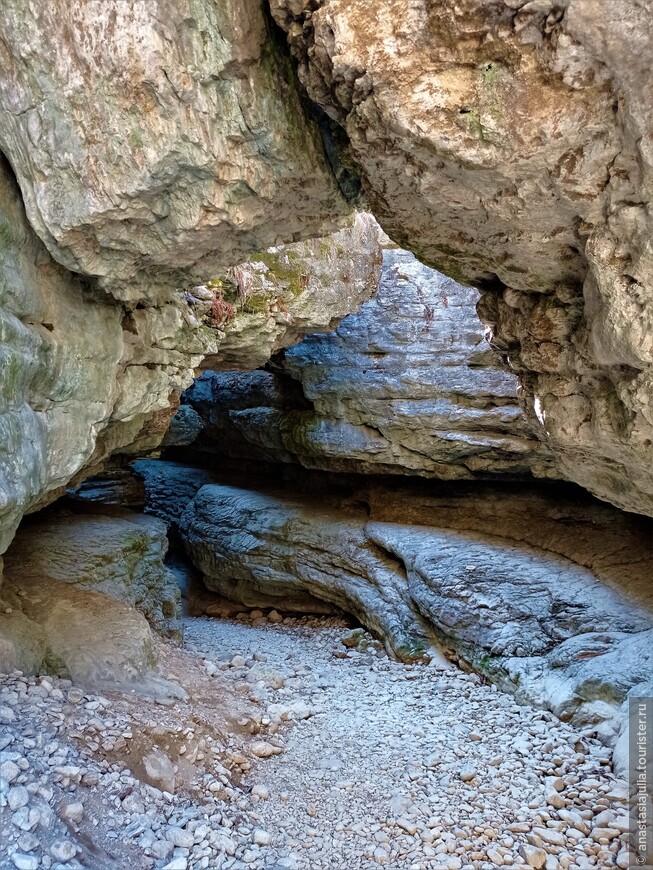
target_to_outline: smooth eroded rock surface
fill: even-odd
[[[178,634],[179,589],[163,561],[167,547],[166,527],[160,520],[118,509],[104,508],[105,513],[55,514],[25,523],[4,558],[4,577],[0,590],[0,669],[8,673],[17,668],[29,672],[55,672],[87,685],[105,686],[133,684],[147,690],[167,694],[175,689],[156,676],[156,654],[150,626],[163,633]]]
[[[157,314],[141,312],[132,324],[145,346],[133,365],[150,366],[150,376],[125,372],[119,424],[106,437],[106,450],[130,444],[150,446],[167,422],[169,380],[158,368],[173,348],[202,357],[216,352],[186,333],[186,313],[170,300],[177,290],[191,292],[255,250],[322,234],[350,220],[340,187],[360,203],[359,192],[395,242],[414,251],[423,261],[481,290],[479,309],[496,348],[520,375],[522,405],[565,476],[626,510],[653,515],[653,353],[651,223],[650,212],[652,116],[650,9],[627,0],[554,2],[389,0],[377,21],[367,0],[272,0],[269,10],[287,40],[267,20],[268,9],[255,0],[226,5],[194,0],[183,14],[163,0],[129,6],[113,0],[100,8],[93,0],[42,6],[11,0],[5,6],[0,35],[0,61],[5,72],[0,88],[0,146],[16,172],[31,224],[56,259],[70,269],[94,277],[117,298],[156,307]],[[257,347],[257,333],[242,319],[232,361]],[[223,303],[213,313],[224,323]]]
[[[173,577],[163,563],[168,545],[165,524],[155,517],[123,510],[102,507],[98,511],[85,509],[80,512],[65,512],[31,518],[22,525],[4,559],[6,577],[30,576],[68,583],[109,595],[138,609],[158,632],[174,631],[179,605],[179,590]]]
[[[424,654],[434,644],[526,701],[552,709],[559,717],[596,730],[604,741],[613,744],[624,725],[624,703],[629,694],[650,688],[653,623],[653,593],[649,584],[653,561],[650,521],[629,518],[573,491],[566,493],[456,483],[438,491],[406,486],[333,489],[315,484],[319,491],[310,496],[297,491],[220,485],[218,476],[174,463],[139,463],[139,474],[145,477],[149,508],[177,524],[189,556],[211,590],[249,607],[267,606],[312,612],[316,598],[350,612],[401,658]],[[188,480],[186,495],[175,503],[164,496],[182,479]]]
[[[346,610],[385,639],[390,649],[409,660],[429,647],[429,639],[416,614],[412,612],[406,588],[391,559],[366,536],[364,517],[349,517],[316,502],[277,498],[273,495],[212,485],[201,488],[180,519],[180,530],[186,550],[209,588],[248,606],[270,603],[283,610],[315,612],[328,611],[330,605]]]
[[[0,386],[0,550],[5,550],[24,510],[35,504],[46,492],[63,486],[93,452],[95,433],[110,415],[119,390],[115,375],[123,349],[119,309],[95,302],[81,280],[68,274],[52,260],[26,223],[19,195],[3,162],[0,166],[0,315],[2,327],[2,382]]]

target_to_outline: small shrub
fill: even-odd
[[[234,305],[226,301],[221,294],[215,293],[212,300],[209,314],[209,318],[214,325],[220,326],[234,319],[236,311]]]

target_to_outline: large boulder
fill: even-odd
[[[292,69],[271,33],[260,0],[238,0],[234,3],[193,0],[181,9],[166,0],[133,4],[115,0],[99,5],[93,0],[34,5],[24,0],[6,2],[0,24],[1,110],[0,148],[10,161],[21,186],[29,219],[55,259],[71,270],[98,277],[118,298],[158,300],[167,288],[189,287],[244,259],[251,251],[326,233],[342,224],[350,211],[329,168],[317,126],[307,116],[297,93]]]
[[[157,651],[152,629],[162,633],[178,635],[179,588],[163,561],[167,548],[166,528],[162,520],[107,507],[101,512],[60,512],[24,523],[4,559],[4,577],[0,590],[0,670],[11,671],[17,668],[29,673],[54,672],[91,687],[131,687],[160,696],[183,696],[183,692],[157,674]]]
[[[177,634],[180,596],[176,580],[164,563],[168,542],[165,525],[160,519],[118,508],[103,507],[97,513],[92,509],[61,510],[54,515],[40,515],[25,521],[4,557],[6,581],[17,582],[29,578],[67,583],[111,596],[140,611],[157,632],[163,634]]]
[[[204,426],[192,428],[193,448],[232,458],[274,460],[330,471],[412,475],[445,479],[492,477],[557,476],[549,450],[535,436],[517,400],[517,378],[503,368],[497,355],[487,345],[475,309],[478,293],[421,264],[410,252],[387,248],[379,288],[373,298],[329,335],[311,335],[273,362],[272,371],[245,374],[206,372],[185,394],[176,427],[181,431],[190,413],[195,412]]]
[[[318,5],[308,0],[271,0],[272,13],[286,34],[306,91],[331,119],[351,163],[355,164],[372,210],[390,236],[431,265],[483,291],[479,313],[492,330],[494,344],[520,374],[525,408],[556,456],[565,476],[624,509],[653,515],[653,269],[650,194],[653,175],[653,110],[651,5],[630,0],[569,0],[565,2],[389,0],[372,25],[368,0],[325,0]]]

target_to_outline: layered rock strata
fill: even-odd
[[[312,497],[296,492],[224,486],[217,474],[172,463],[139,462],[137,471],[144,479],[149,508],[177,526],[191,558],[209,588],[245,606],[266,606],[319,613],[325,605],[343,608],[381,638],[392,653],[408,661],[435,646],[528,702],[547,707],[564,719],[596,732],[612,745],[624,726],[628,694],[650,691],[653,642],[653,597],[649,581],[653,563],[650,522],[630,520],[612,509],[570,494],[455,485],[439,494],[410,488],[374,486],[342,493],[328,487]]]
[[[653,271],[650,196],[652,171],[653,93],[649,71],[652,53],[649,5],[617,0],[604,7],[591,0],[526,3],[514,1],[446,3],[391,0],[371,29],[367,0],[271,0],[274,17],[285,31],[306,91],[331,120],[356,168],[372,210],[390,236],[429,264],[482,290],[481,315],[492,331],[493,342],[520,374],[524,405],[558,460],[565,476],[624,509],[653,515],[653,366]]]
[[[69,273],[55,262],[28,225],[18,191],[5,164],[0,161],[0,322],[2,375],[0,389],[0,553],[6,549],[22,515],[52,501],[81,471],[98,470],[109,455],[150,451],[160,444],[183,389],[190,384],[200,364],[208,357],[214,362],[223,341],[228,364],[254,367],[306,330],[325,329],[338,317],[354,309],[374,291],[379,273],[379,229],[369,217],[359,216],[353,227],[328,238],[262,253],[264,260],[249,262],[190,291],[172,291],[162,305],[147,307],[116,302],[99,290],[95,282]]]
[[[405,250],[385,249],[382,277],[375,297],[328,335],[312,335],[274,360],[272,371],[243,374],[207,372],[185,393],[181,410],[172,427],[179,443],[194,442],[194,449],[242,459],[250,458],[299,463],[305,467],[342,472],[414,475],[446,479],[463,479],[478,476],[555,476],[557,471],[547,448],[536,439],[517,401],[517,378],[502,368],[499,358],[487,347],[475,309],[478,293],[426,267]]]
[[[96,280],[118,300],[170,308],[170,293],[203,283],[254,251],[340,227],[348,211],[338,184],[352,197],[360,190],[390,236],[429,264],[482,290],[481,311],[496,347],[520,375],[524,408],[553,452],[564,475],[624,509],[653,515],[652,290],[650,194],[653,92],[649,72],[653,55],[647,5],[614,0],[605,9],[594,0],[436,3],[432,0],[390,0],[372,28],[367,0],[271,0],[269,9],[288,40],[278,39],[259,0],[242,0],[223,8],[205,0],[194,0],[182,14],[163,0],[131,6],[112,0],[99,11],[91,0],[47,6],[12,0],[4,5],[1,25],[0,144],[18,178],[30,222],[57,262]],[[314,111],[308,113],[298,91],[289,52]],[[169,339],[173,313],[151,327]],[[136,399],[137,413],[150,414],[149,390]],[[135,425],[118,437],[125,443],[138,439]],[[186,354],[196,335],[174,343]],[[149,344],[146,365],[159,365]]]

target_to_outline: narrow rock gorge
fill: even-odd
[[[0,22],[0,870],[372,870],[482,870],[510,866],[565,870],[653,866],[653,280],[650,205],[653,105],[650,1],[449,0],[192,0],[191,4],[6,0]]]

